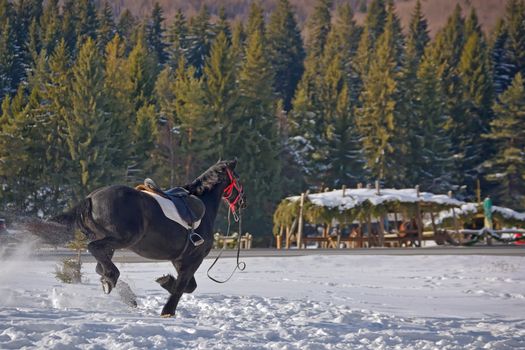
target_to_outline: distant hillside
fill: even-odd
[[[127,8],[135,15],[141,17],[149,15],[153,5],[156,1],[163,7],[165,17],[169,23],[179,7],[189,17],[197,13],[204,3],[208,6],[212,15],[216,15],[220,7],[224,5],[228,18],[233,19],[244,19],[247,15],[252,0],[133,0],[108,0],[112,5],[117,17]],[[428,21],[432,35],[443,26],[457,3],[462,6],[465,16],[473,6],[477,11],[480,22],[486,31],[490,31],[504,12],[506,0],[422,0],[423,9]],[[289,0],[294,6],[301,25],[313,9],[317,0]],[[405,26],[408,21],[416,0],[395,0],[397,12]],[[372,0],[348,0],[355,10],[358,21],[362,21],[365,16],[362,12],[365,7],[363,4]],[[275,7],[277,0],[259,0],[269,14]],[[344,2],[344,0],[335,0],[335,4]]]

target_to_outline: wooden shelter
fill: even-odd
[[[437,227],[434,223],[430,235],[426,235],[423,231],[423,216],[428,216],[433,223],[435,215],[440,212],[454,208],[458,208],[465,203],[452,198],[448,195],[438,195],[427,192],[420,192],[418,187],[411,189],[380,189],[376,182],[376,188],[343,189],[311,194],[307,193],[282,199],[274,214],[274,233],[277,243],[277,247],[281,249],[284,238],[284,248],[290,248],[292,242],[296,242],[298,248],[303,248],[308,242],[316,242],[323,248],[338,248],[344,245],[348,247],[368,247],[401,244],[411,242],[420,246],[423,239],[435,239]],[[308,236],[304,234],[305,223],[322,228],[322,233]],[[399,229],[398,224],[404,220],[409,219],[416,224],[410,229]],[[353,229],[349,235],[343,234],[343,228],[349,229]]]

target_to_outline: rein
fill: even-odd
[[[229,276],[224,280],[219,280],[211,276],[210,272],[221,256],[225,249],[224,246],[221,250],[216,258],[207,271],[208,278],[217,283],[224,283],[228,282],[237,270],[244,271],[246,267],[246,263],[240,260],[240,242],[242,234],[242,221],[241,208],[238,209],[238,214],[236,207],[238,203],[242,204],[243,187],[237,180],[229,169],[226,170],[230,179],[230,184],[224,189],[223,196],[229,207],[228,216],[228,223],[226,236],[230,236],[231,219],[231,215],[233,215],[234,221],[238,223],[238,236],[236,246],[237,244],[236,266]],[[233,193],[233,189],[237,189],[237,196],[231,200]]]

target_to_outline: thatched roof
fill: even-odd
[[[370,216],[379,216],[391,212],[414,213],[418,203],[426,211],[437,212],[456,207],[460,207],[464,202],[451,198],[446,195],[439,195],[427,192],[419,192],[415,189],[381,189],[378,195],[377,189],[346,189],[343,196],[343,190],[336,190],[327,192],[310,194],[306,197],[303,210],[306,221],[313,223],[329,223],[334,219],[344,223],[352,222],[356,219]],[[300,196],[292,196],[284,199],[278,206],[274,215],[275,226],[284,225],[290,225],[299,212]]]

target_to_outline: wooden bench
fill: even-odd
[[[238,236],[237,232],[229,236],[224,236],[219,233],[215,233],[214,238],[214,248],[221,248],[226,249],[224,248],[232,247],[232,248],[236,247]],[[251,249],[252,241],[252,235],[248,233],[245,234],[240,237],[240,249]]]

